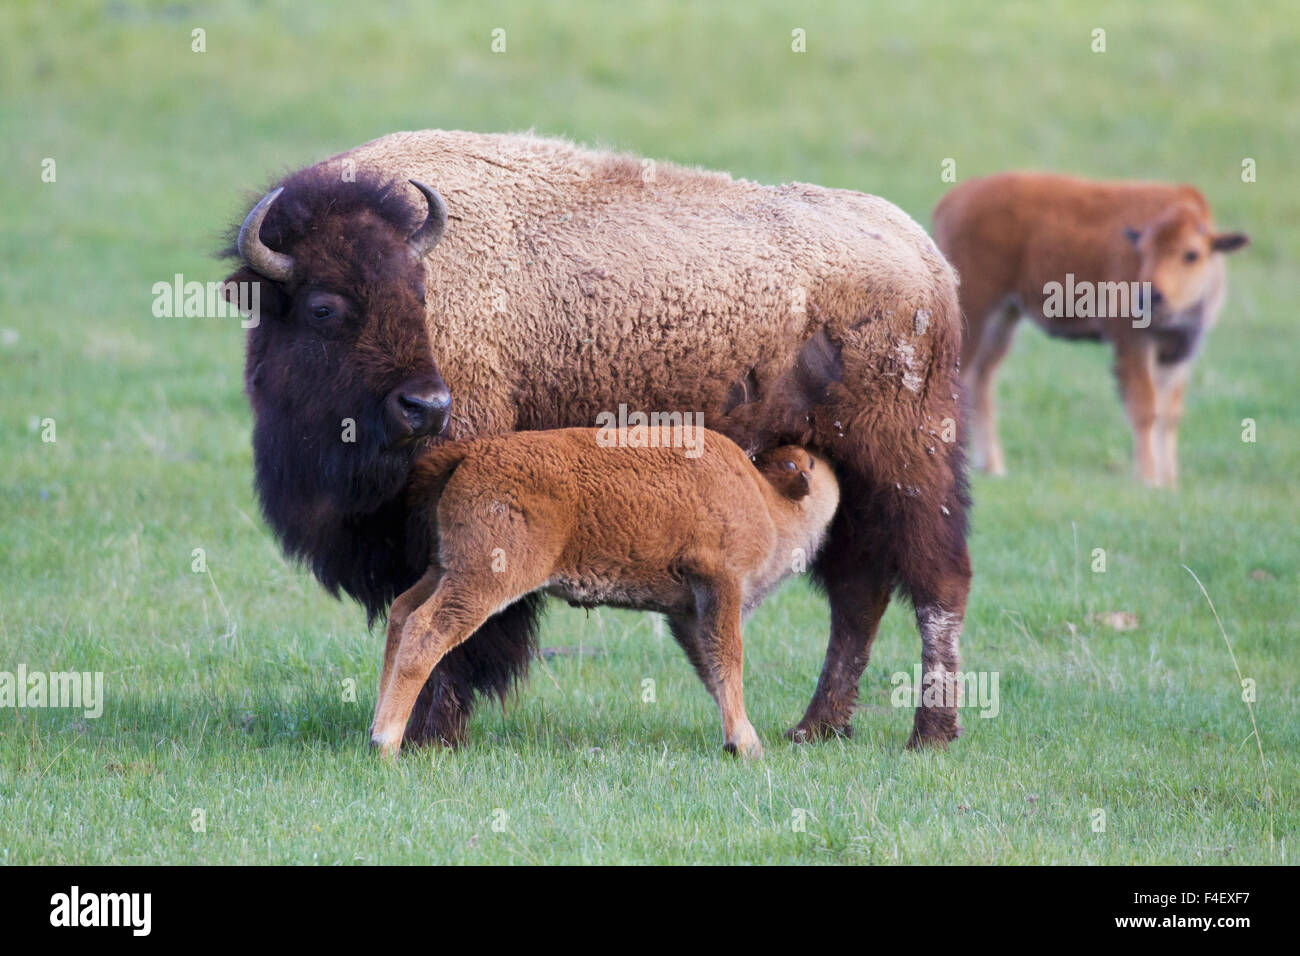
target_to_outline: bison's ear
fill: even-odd
[[[259,318],[275,317],[284,315],[289,303],[279,284],[268,280],[247,267],[242,267],[225,279],[222,290],[223,297],[232,304],[246,311],[252,302],[256,302],[259,312]]]
[[[1226,253],[1234,251],[1247,245],[1250,240],[1247,234],[1240,232],[1233,232],[1229,233],[1221,233],[1214,236],[1211,241],[1211,247],[1213,251]]]
[[[1124,235],[1128,242],[1134,245],[1137,244],[1141,236],[1141,231],[1131,226],[1124,229]]]

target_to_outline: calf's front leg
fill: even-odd
[[[1157,395],[1154,377],[1154,349],[1148,340],[1118,342],[1116,353],[1116,373],[1121,394],[1133,434],[1134,464],[1137,477],[1149,486],[1155,487],[1161,484],[1156,445]]]
[[[697,587],[698,627],[697,631],[700,653],[712,674],[712,682],[707,682],[719,706],[724,730],[724,750],[746,757],[761,756],[762,746],[757,734],[746,715],[743,696],[743,647],[741,630],[742,614],[742,589],[738,582],[725,579]]]
[[[1157,368],[1157,415],[1156,436],[1157,472],[1160,486],[1172,488],[1176,487],[1179,475],[1178,456],[1178,429],[1183,415],[1188,365],[1184,364]]]

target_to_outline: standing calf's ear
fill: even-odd
[[[1247,234],[1240,232],[1221,233],[1214,236],[1211,242],[1212,250],[1225,253],[1234,251],[1248,244],[1250,240]]]

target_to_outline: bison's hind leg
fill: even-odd
[[[831,634],[822,671],[807,712],[787,736],[799,742],[853,734],[852,720],[861,680],[882,618],[896,586],[913,601],[922,643],[922,687],[909,747],[943,746],[959,734],[956,693],[959,646],[971,576],[961,496],[943,507],[932,502],[933,516],[919,499],[891,494],[891,488],[860,498],[845,497],[815,571],[831,602]],[[840,486],[852,488],[852,479]]]
[[[923,687],[909,746],[944,745],[959,734],[955,696],[960,638],[971,574],[966,542],[966,514],[969,506],[960,447],[948,446],[947,484],[944,488],[930,487],[923,493],[905,486],[883,485],[841,463],[841,506],[814,572],[830,598],[831,632],[825,661],[815,692],[803,718],[787,735],[796,742],[850,735],[860,684],[881,619],[896,587],[913,602],[922,639]]]
[[[971,568],[966,540],[966,509],[969,503],[961,481],[942,508],[921,510],[910,516],[913,546],[900,554],[900,585],[911,599],[922,642],[922,687],[907,748],[932,747],[944,748],[961,733],[958,717],[960,646],[971,579]]]

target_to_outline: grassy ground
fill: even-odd
[[[1288,3],[1076,6],[1029,1],[1009,4],[787,6],[780,4],[531,5],[317,4],[291,13],[288,4],[5,4],[0,11],[0,462],[0,669],[104,671],[108,705],[99,720],[60,710],[0,710],[0,862],[1287,862],[1294,859],[1300,720],[1294,475],[1300,470],[1295,324],[1300,189],[1290,167],[1300,135],[1300,28]],[[974,583],[964,647],[967,668],[1000,672],[1001,714],[965,717],[967,733],[948,754],[903,754],[911,713],[890,706],[890,676],[919,660],[919,640],[904,606],[889,610],[867,676],[854,740],[796,749],[779,738],[808,700],[825,648],[825,602],[797,583],[766,605],[747,628],[749,711],[769,750],[760,763],[724,759],[715,713],[680,652],[648,616],[554,609],[543,643],[591,650],[542,662],[507,713],[484,708],[462,752],[426,752],[383,767],[364,746],[380,651],[355,605],[335,603],[279,556],[252,498],[248,411],[241,390],[241,332],[233,321],[153,318],[151,285],[176,273],[206,281],[224,274],[210,254],[245,193],[270,176],[395,129],[536,129],[775,182],[799,179],[881,193],[924,221],[941,192],[940,162],[953,157],[959,179],[1014,166],[1193,181],[1205,190],[1225,226],[1250,230],[1255,244],[1232,261],[1232,300],[1195,373],[1184,432],[1184,486],[1175,493],[1149,493],[1129,480],[1128,435],[1101,350],[1022,331],[1001,383],[1010,478],[975,481]],[[1231,658],[1186,563],[1208,587],[1245,676],[1253,678],[1272,807]],[[1136,630],[1114,630],[1096,615],[1136,614]],[[1258,182],[1241,182],[1242,158],[1257,160]],[[489,50],[494,27],[506,29],[506,53]],[[209,573],[192,572],[193,548],[204,548]],[[792,29],[806,30],[806,54],[791,52]],[[1242,419],[1257,422],[1258,441],[1242,443]],[[1106,29],[1107,52],[1090,51],[1095,27]],[[1092,572],[1093,548],[1107,550],[1106,573]],[[206,53],[191,52],[193,28],[205,29]],[[44,158],[56,160],[57,182],[41,182]],[[54,418],[57,441],[42,442],[42,419]]]

